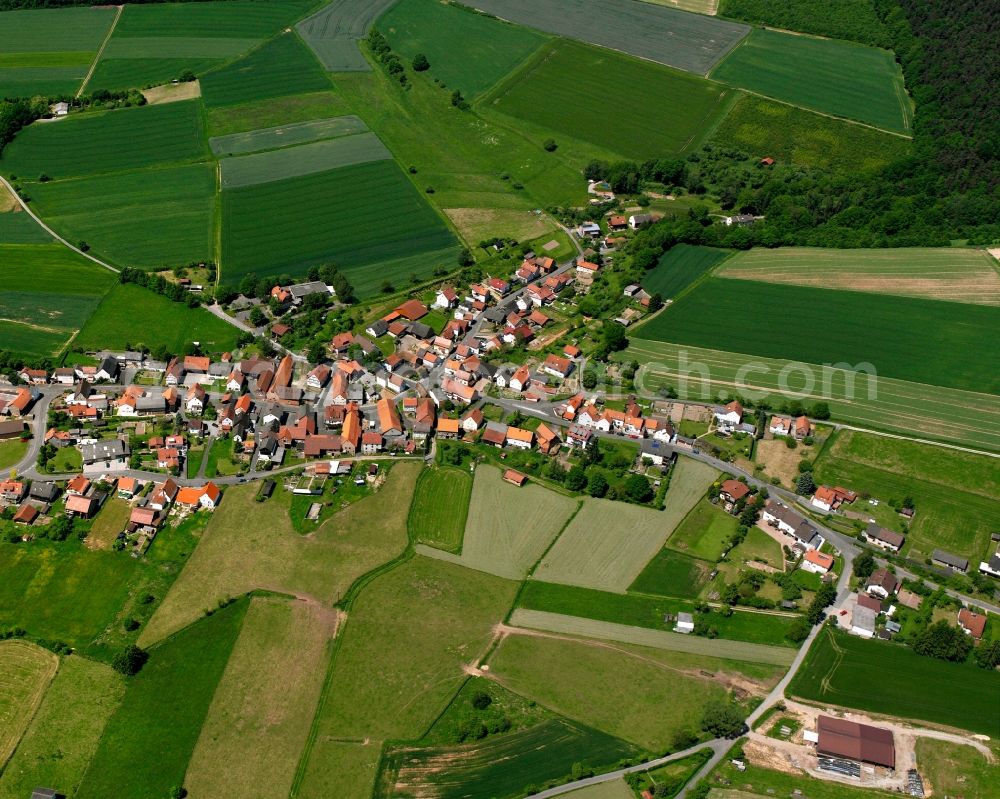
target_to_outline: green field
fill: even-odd
[[[113,91],[154,86],[169,83],[189,70],[199,75],[222,62],[217,58],[189,56],[185,58],[149,57],[110,58],[105,55],[98,64],[87,85],[88,92],[104,89]],[[142,43],[144,39],[134,39],[133,42]]]
[[[208,156],[200,105],[196,100],[73,115],[54,123],[35,123],[27,127],[4,149],[0,165],[4,172],[33,180],[44,174],[53,179],[121,171],[161,164],[201,160]],[[34,194],[34,186],[28,192]]]
[[[686,517],[667,541],[667,546],[692,557],[714,562],[719,559],[730,536],[736,531],[738,520],[733,516],[704,498]]]
[[[643,288],[650,293],[659,293],[665,300],[675,297],[731,255],[728,251],[697,245],[677,244],[661,256],[656,267],[647,273],[642,281]]]
[[[270,98],[275,98],[326,89],[330,86],[329,80],[314,57],[294,32],[286,32],[268,41],[244,57],[221,68],[207,73],[200,78],[205,105],[211,108]]]
[[[297,123],[312,122],[342,115],[346,112],[341,100],[330,90],[252,101],[236,105],[205,109],[209,131],[214,138],[241,133],[253,133],[262,129],[275,128],[283,129]]]
[[[268,37],[306,11],[314,4],[313,0],[282,0],[278,3],[255,0],[225,0],[221,2],[199,2],[194,5],[183,3],[170,3],[127,6],[115,30],[114,39],[138,37],[208,37],[224,39],[260,39]]]
[[[804,662],[789,686],[788,694],[806,699],[878,713],[947,725],[997,737],[1000,733],[1000,715],[982,712],[984,697],[995,697],[1000,689],[1000,674],[980,669],[971,663],[957,664],[918,655],[903,645],[874,640],[867,641],[827,629],[815,641]],[[877,691],[870,690],[873,685],[879,686]],[[890,673],[893,679],[884,679]]]
[[[995,759],[992,763],[987,762],[983,754],[971,746],[919,737],[916,742],[915,752],[921,771],[936,789],[946,795],[989,796],[1000,780],[1000,768]]]
[[[391,160],[392,156],[374,133],[365,132],[353,135],[306,143],[299,146],[222,159],[220,163],[222,189],[236,189],[275,181],[284,180],[375,161]]]
[[[641,336],[673,343],[715,347],[767,358],[786,358],[809,363],[872,363],[880,376],[978,392],[1000,393],[1000,351],[983,350],[979,345],[986,331],[1000,329],[1000,308],[907,297],[885,297],[878,294],[717,278],[705,280],[674,305],[641,328]],[[788,330],[823,330],[822,336],[788,337]],[[782,308],[782,314],[746,313],[747,308],[767,309]],[[858,318],[866,320],[864,326],[856,323]]]
[[[0,470],[5,470],[17,464],[27,454],[28,448],[28,442],[20,439],[12,439],[10,440],[0,441]]]
[[[756,158],[772,157],[779,162],[849,174],[881,168],[910,154],[910,139],[857,124],[833,118],[753,95],[743,95],[716,129],[710,141],[713,145],[741,150]]]
[[[51,243],[52,239],[28,214],[19,211],[0,213],[0,244],[44,244]],[[0,204],[6,199],[3,193],[0,193]]]
[[[815,38],[770,30],[756,29],[711,72],[712,78],[783,102],[824,113],[856,120],[890,131],[905,133],[909,131],[912,115],[910,100],[905,91],[900,68],[889,51],[842,41]]]
[[[461,551],[474,480],[465,469],[446,468],[429,468],[422,471],[415,490],[408,518],[408,525],[411,537],[416,540],[453,553]]]
[[[481,742],[458,746],[399,747],[390,750],[385,757],[375,796],[386,798],[401,795],[432,795],[441,799],[504,799],[523,796],[527,786],[538,786],[569,775],[575,763],[583,763],[596,770],[613,765],[623,758],[634,758],[640,750],[620,739],[568,720],[553,719],[526,729],[490,737]]]
[[[533,484],[518,488],[503,481],[499,469],[482,464],[476,471],[460,557],[422,547],[418,550],[425,554],[508,579],[522,579],[548,548],[577,507],[576,501]]]
[[[926,558],[938,547],[963,556],[977,563],[993,552],[990,535],[1000,528],[1000,510],[995,499],[1000,489],[1000,459],[845,430],[838,432],[816,461],[816,480],[847,486],[860,492],[866,492],[886,503],[912,496],[918,510],[910,526],[904,553],[916,559]],[[903,518],[894,516],[891,526],[902,531]]]
[[[719,277],[834,289],[848,286],[853,290],[994,306],[1000,305],[1000,273],[993,258],[984,250],[952,248],[916,248],[843,250],[792,247],[774,249],[756,248],[738,253],[716,272]]]
[[[408,62],[422,52],[431,64],[429,75],[442,81],[450,88],[459,88],[468,99],[477,96],[508,75],[548,38],[535,31],[480,14],[472,13],[466,8],[433,0],[404,0],[395,5],[378,20],[378,28],[387,38],[392,47]]]
[[[203,351],[217,353],[234,349],[239,332],[236,328],[210,314],[202,308],[193,309],[184,304],[175,302],[142,287],[130,284],[118,284],[111,290],[81,330],[75,342],[78,346],[95,350],[133,347],[143,344],[149,347],[164,346],[170,352],[181,352],[184,346],[193,341],[198,341]],[[148,324],[149,319],[156,319],[155,327]]]
[[[81,799],[105,799],[109,796],[143,799],[153,796],[167,796],[172,787],[182,785],[187,767],[246,614],[248,601],[241,600],[183,630],[150,652],[149,660],[140,673],[131,679],[122,704],[109,721],[77,795]]]
[[[362,120],[351,115],[311,120],[212,137],[209,143],[214,154],[219,157],[238,155],[291,146],[365,132],[369,129]]]
[[[222,192],[222,276],[224,283],[235,284],[247,273],[303,275],[311,266],[335,261],[361,297],[376,294],[383,280],[401,280],[413,273],[426,275],[444,263],[451,265],[458,246],[453,235],[393,161],[379,161]],[[380,225],[372,226],[369,221],[377,217]]]
[[[332,797],[362,797],[370,799],[378,771],[381,757],[381,742],[347,742],[320,736],[312,745],[310,757],[302,774],[302,781],[297,784],[294,795],[303,799],[328,799]]]
[[[0,765],[4,765],[17,746],[41,702],[50,682],[56,673],[59,661],[57,657],[47,650],[27,641],[17,640],[0,641],[0,672],[6,677],[0,684]]]
[[[577,0],[548,0],[543,4],[526,0],[476,0],[476,7],[511,21],[571,39],[576,39],[701,75],[706,73],[748,33],[749,26],[704,15],[688,13],[671,8],[626,0],[606,0],[599,4],[585,4]]]
[[[0,799],[23,799],[38,785],[57,785],[68,795],[74,795],[100,739],[109,718],[115,711],[125,692],[125,680],[107,665],[75,655],[64,658],[17,750],[0,776]]]
[[[368,71],[370,67],[359,49],[359,40],[364,38],[373,23],[396,0],[332,0],[314,14],[298,24],[296,28],[328,72],[356,71]]]
[[[717,84],[630,57],[573,42],[559,40],[545,46],[529,61],[482,100],[482,105],[519,120],[539,123],[547,129],[639,160],[688,151],[695,148],[701,137],[725,112],[727,90]],[[614,96],[615,113],[595,119],[593,105],[594,96]]]
[[[692,599],[696,597],[707,580],[713,564],[664,547],[648,564],[629,587],[629,590],[661,596],[674,596]]]
[[[68,333],[64,331],[56,331],[40,328],[29,324],[0,320],[0,340],[3,344],[4,349],[24,355],[31,355],[39,357],[49,357],[58,353],[68,339]]]

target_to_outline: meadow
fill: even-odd
[[[749,31],[749,25],[681,11],[634,0],[609,0],[596,6],[581,0],[550,0],[540,3],[529,0],[477,0],[476,7],[511,21],[561,36],[586,42],[701,75],[707,74]]]
[[[87,241],[95,254],[114,264],[150,269],[159,269],[214,259],[215,247],[214,223],[216,204],[215,167],[209,164],[191,164],[35,184],[30,190],[35,210],[55,230],[71,242]]]
[[[855,291],[843,291],[712,277],[699,284],[686,296],[640,329],[643,337],[696,346],[708,346],[770,358],[786,358],[807,363],[871,363],[881,376],[985,393],[1000,393],[1000,351],[983,350],[979,345],[986,331],[1000,329],[1000,308],[943,302],[920,298],[883,296]],[[789,336],[789,331],[823,330],[823,336]],[[747,308],[782,309],[781,314],[747,313]]]
[[[235,346],[239,330],[201,308],[189,308],[186,304],[174,302],[145,288],[131,284],[118,284],[109,292],[79,333],[74,343],[85,349],[124,349],[141,345],[151,347],[164,346],[170,352],[180,352],[186,344],[196,340],[206,352],[221,352],[231,350]],[[150,319],[156,319],[155,327],[148,324]]]
[[[549,38],[533,30],[501,21],[456,5],[439,3],[434,0],[404,0],[391,7],[378,21],[378,29],[385,35],[393,49],[409,62],[420,52],[426,56],[431,66],[428,74],[451,87],[460,89],[466,98],[474,98],[508,75]]]
[[[913,497],[918,511],[910,525],[904,553],[913,558],[924,559],[937,547],[965,556],[976,563],[993,552],[990,535],[1000,527],[1000,511],[995,500],[1000,488],[1000,462],[995,458],[845,430],[836,433],[815,463],[816,480],[848,486],[860,492],[867,492],[886,503]],[[895,517],[894,528],[902,530],[903,518]]]
[[[912,115],[910,100],[906,93],[900,68],[889,51],[848,42],[803,36],[772,30],[754,29],[746,39],[710,72],[713,79],[781,101],[831,115],[856,120],[893,132],[909,133]]]
[[[865,126],[811,112],[804,109],[748,94],[741,97],[718,126],[710,139],[713,145],[741,150],[756,158],[772,157],[779,162],[849,174],[882,168],[888,164],[908,156],[911,150],[911,139]]]
[[[614,765],[623,758],[634,758],[638,753],[637,748],[620,739],[577,723],[562,719],[550,719],[527,729],[486,738],[482,741],[461,746],[400,747],[389,750],[385,758],[375,796],[386,798],[401,795],[432,795],[441,799],[504,799],[523,796],[529,786],[537,787],[569,775],[575,764],[582,763],[597,770]]]
[[[1000,780],[1000,768],[996,761],[987,762],[983,754],[971,746],[921,737],[916,740],[916,756],[922,773],[934,787],[944,795],[988,796]]]
[[[473,486],[473,479],[466,470],[446,467],[433,467],[422,470],[416,486],[408,518],[408,527],[412,539],[454,553],[462,551],[463,538]]]
[[[222,186],[224,190],[241,188],[281,180],[290,180],[298,177],[371,162],[392,159],[391,154],[374,133],[365,132],[354,135],[311,142],[302,145],[224,159],[220,161]]]
[[[1000,675],[976,667],[973,663],[957,664],[918,655],[907,647],[889,642],[867,641],[826,628],[813,644],[802,666],[790,683],[787,693],[808,700],[951,726],[996,737],[1000,732],[1000,716],[983,712],[983,698],[995,695],[1000,688]],[[885,679],[886,674],[892,674],[892,680]],[[878,685],[878,691],[871,690],[872,685]]]
[[[187,767],[233,648],[238,638],[249,603],[244,598],[193,624],[149,652],[149,660],[138,674],[131,678],[122,703],[109,721],[77,794],[80,799],[103,799],[112,795],[128,799],[146,799],[151,796],[167,796],[173,787],[182,785]]]
[[[361,297],[370,296],[378,291],[383,280],[398,281],[415,273],[425,275],[445,263],[451,264],[458,247],[454,236],[393,161],[379,161],[222,192],[222,280],[233,285],[249,272],[261,275],[304,274],[311,266],[335,261]],[[376,217],[380,220],[377,227],[367,224]]]
[[[273,597],[253,597],[212,702],[186,771],[184,786],[195,795],[240,798],[251,795],[263,799],[287,797],[307,738],[326,671],[329,643],[336,629],[337,613],[299,601]]]
[[[315,58],[293,31],[280,34],[238,60],[204,74],[200,80],[205,105],[209,108],[328,89],[331,84]]]
[[[366,71],[371,68],[360,51],[359,40],[363,39],[374,22],[396,0],[333,0],[296,26],[298,32],[313,51],[328,72]]]
[[[730,536],[736,531],[738,520],[733,516],[704,498],[689,513],[667,541],[667,546],[690,556],[712,562],[717,561],[722,553]]]
[[[333,515],[308,537],[296,533],[288,516],[288,495],[276,496],[264,503],[255,503],[256,485],[232,486],[213,516],[190,560],[139,638],[143,647],[155,643],[194,621],[221,600],[261,588],[292,594],[310,596],[326,605],[338,601],[357,578],[404,552],[407,544],[406,519],[411,495],[422,465],[403,461],[394,465],[380,491]],[[248,528],[245,519],[251,514],[258,522]]]
[[[0,166],[6,174],[34,180],[44,174],[52,179],[101,174],[169,163],[204,160],[208,155],[199,103],[195,100],[72,115],[55,122],[37,122],[24,129],[3,151]],[[35,193],[33,185],[27,193]]]
[[[665,299],[674,298],[731,255],[728,251],[697,245],[682,244],[676,245],[662,255],[656,266],[646,274],[642,281],[643,288],[651,294],[658,293]]]
[[[482,464],[476,471],[460,556],[420,548],[425,554],[508,579],[523,579],[549,546],[577,509],[577,501],[532,484],[518,488],[502,481],[500,469]]]
[[[848,423],[990,450],[1000,450],[1000,426],[982,423],[984,418],[993,419],[1000,413],[1000,398],[840,369],[829,369],[820,364],[807,364],[817,381],[810,387],[798,368],[789,366],[790,360],[756,356],[751,359],[742,354],[643,339],[641,330],[621,357],[641,363],[640,381],[645,391],[656,392],[663,386],[671,386],[682,398],[713,402],[720,396],[751,392],[778,408],[788,397],[827,401],[835,418]]]
[[[620,54],[570,41],[560,40],[545,45],[520,69],[500,84],[481,101],[480,105],[516,119],[541,124],[550,131],[590,143],[627,157],[640,160],[689,151],[695,147],[706,129],[724,114],[729,91],[720,85]],[[615,114],[595,120],[592,104],[595,96],[614,96]]]
[[[756,248],[738,253],[716,272],[716,276],[780,284],[839,289],[849,285],[851,290],[993,306],[1000,305],[1000,273],[993,258],[984,250],[957,248],[837,249],[789,247],[773,249]]]
[[[4,191],[0,191],[0,234],[0,244],[46,244],[52,242],[52,238],[27,214],[19,210],[8,213],[2,206],[8,201]]]
[[[270,128],[282,128],[299,123],[311,122],[345,114],[346,110],[340,99],[332,90],[332,84],[327,90],[245,102],[239,104],[206,109],[206,118],[210,135],[214,138],[259,131]]]
[[[629,590],[653,595],[693,599],[698,596],[713,567],[712,563],[692,557],[665,547],[647,564],[629,587]]]
[[[292,794],[300,799],[328,799],[332,797],[371,797],[381,758],[381,742],[369,741],[362,742],[337,740],[329,737],[319,737],[312,744],[309,759]]]
[[[0,767],[4,766],[16,747],[40,704],[47,689],[58,668],[59,659],[49,651],[27,641],[15,640],[0,641],[0,671],[5,678],[0,685]]]
[[[213,153],[218,157],[239,155],[291,146],[367,132],[368,128],[362,120],[354,115],[316,119],[284,125],[262,128],[210,138],[209,143]]]
[[[188,70],[199,75],[222,63],[220,58],[189,56],[184,58],[154,57],[123,57],[109,58],[106,51],[87,84],[88,93],[103,89],[111,91],[120,91],[138,87],[148,87],[170,83]],[[144,39],[130,40],[142,44]]]
[[[74,795],[106,725],[125,693],[125,679],[106,665],[75,655],[61,660],[58,670],[16,751],[0,776],[0,799],[22,799],[39,785],[56,785],[68,795]]]

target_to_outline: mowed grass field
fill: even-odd
[[[984,418],[992,420],[1000,416],[1000,398],[970,391],[964,391],[838,369],[826,369],[819,363],[807,364],[816,378],[814,385],[810,386],[800,369],[790,366],[790,359],[753,357],[738,353],[645,339],[639,330],[622,357],[639,361],[641,368],[640,379],[646,390],[654,392],[666,385],[673,387],[682,398],[714,402],[719,395],[753,390],[777,407],[789,396],[826,400],[836,419],[863,426],[991,450],[1000,450],[1000,425],[983,423]]]
[[[803,109],[748,94],[740,98],[716,129],[710,140],[713,145],[742,150],[755,158],[772,157],[781,162],[845,173],[877,169],[909,155],[911,148],[910,139],[865,126],[811,112]]]
[[[450,552],[458,552],[462,550],[463,539],[473,486],[473,478],[466,470],[446,467],[433,467],[422,470],[418,480],[409,512],[408,523],[410,534],[413,539]]]
[[[638,336],[679,344],[710,346],[767,358],[787,358],[809,363],[872,363],[880,376],[984,393],[1000,394],[1000,351],[983,350],[979,345],[988,331],[1000,329],[1000,308],[907,297],[886,297],[879,294],[710,277],[638,331]],[[822,335],[789,335],[790,331],[822,331]],[[747,308],[760,309],[761,313],[746,313]]]
[[[771,30],[754,29],[746,39],[710,73],[713,79],[794,105],[824,113],[856,120],[893,132],[909,133],[912,117],[911,103],[904,87],[900,68],[889,51],[833,39],[823,39]]]
[[[729,537],[736,531],[738,519],[704,498],[690,512],[667,541],[667,546],[680,552],[709,561],[718,561]]]
[[[58,667],[58,658],[51,652],[27,641],[15,640],[0,641],[0,674],[4,674],[4,679],[0,684],[0,764],[5,764],[19,742],[40,703]]]
[[[325,675],[329,644],[335,632],[337,615],[332,611],[296,600],[254,596],[213,699],[187,769],[184,784],[194,795],[240,798],[252,795],[261,799],[288,797],[302,750],[305,745]]]
[[[250,101],[233,105],[206,109],[206,116],[209,133],[213,138],[312,121],[343,115],[347,110],[341,99],[332,90],[332,85],[328,90],[304,93],[281,97]]]
[[[209,141],[212,152],[219,157],[245,154],[356,134],[369,131],[366,125],[359,117],[351,115],[316,119],[284,125],[260,128],[247,131],[212,137]]]
[[[921,561],[939,547],[963,556],[977,564],[992,553],[991,533],[1000,529],[1000,508],[995,500],[1000,488],[1000,459],[905,441],[874,436],[842,429],[815,462],[816,480],[847,486],[860,492],[866,491],[885,503],[913,496],[918,511],[910,525],[904,553]],[[902,518],[896,518],[895,528],[902,532]]]
[[[407,544],[406,519],[411,496],[422,465],[403,461],[394,465],[380,491],[353,504],[329,518],[309,537],[296,533],[289,518],[287,494],[262,503],[255,503],[256,485],[231,487],[213,517],[189,562],[140,636],[141,645],[147,646],[166,637],[195,620],[221,600],[261,588],[297,595],[307,595],[328,605],[336,602],[357,578],[403,552]],[[258,522],[248,528],[245,521],[251,514]]]
[[[577,508],[577,501],[532,484],[519,488],[503,482],[500,470],[491,466],[480,465],[476,472],[460,556],[420,548],[423,553],[508,579],[522,579],[547,549]]]
[[[842,250],[792,247],[772,249],[756,248],[738,253],[716,272],[717,276],[774,283],[834,289],[848,288],[852,290],[994,306],[1000,305],[1000,271],[995,260],[984,250],[956,248],[915,248]]]
[[[383,280],[398,281],[414,273],[425,275],[444,264],[451,265],[458,249],[456,238],[393,161],[378,161],[222,192],[222,281],[235,285],[247,272],[261,275],[304,274],[313,265],[335,261],[362,298],[377,293]]]
[[[14,754],[0,776],[0,799],[22,799],[40,785],[57,785],[68,795],[74,795],[110,717],[115,711],[125,692],[125,679],[107,665],[75,655],[63,659],[37,711]]]
[[[206,352],[223,352],[234,348],[240,331],[201,308],[189,308],[186,304],[174,302],[145,288],[131,284],[117,284],[107,295],[81,330],[74,342],[81,347],[96,350],[106,348],[118,349],[143,344],[150,347],[162,345],[172,352],[178,352],[188,343],[197,340]],[[147,322],[152,319],[156,320],[155,327]]]
[[[36,9],[0,12],[0,30],[3,34],[0,44],[0,98],[29,97],[43,95],[73,94],[78,89],[115,17],[116,10],[110,7],[98,8]]]
[[[126,799],[168,795],[173,787],[183,785],[185,772],[233,648],[238,638],[249,602],[245,599],[232,604],[182,631],[150,652],[149,660],[138,674],[130,679],[124,699],[106,727],[77,795],[81,799],[103,799],[113,795]]]
[[[359,49],[359,40],[364,38],[371,26],[380,15],[393,4],[396,0],[333,0],[296,26],[298,32],[313,51],[328,72],[367,71],[371,68]]]
[[[713,567],[713,563],[665,547],[659,551],[630,585],[628,590],[659,596],[676,597],[694,599],[699,595]]]
[[[546,0],[540,3],[529,0],[477,0],[475,7],[511,21],[561,36],[586,42],[701,75],[705,74],[751,30],[744,24],[632,0],[606,0],[598,5],[582,0]]]
[[[665,300],[675,297],[681,292],[732,254],[728,251],[699,245],[677,244],[662,255],[656,266],[645,275],[642,281],[643,288],[650,293],[659,293]]]
[[[812,646],[802,666],[789,685],[788,694],[808,700],[956,727],[996,737],[1000,734],[1000,716],[984,711],[984,697],[995,697],[1000,689],[1000,675],[976,667],[973,663],[957,664],[918,655],[906,646],[877,640],[867,641],[825,628]],[[871,685],[878,685],[880,690],[872,691]],[[887,674],[894,676],[890,681],[883,678]]]
[[[381,742],[369,741],[363,742],[341,741],[327,737],[319,737],[312,744],[309,760],[295,789],[295,795],[301,799],[327,799],[331,797],[371,797],[381,758]]]
[[[456,5],[439,3],[435,0],[404,0],[391,7],[378,21],[378,29],[386,36],[393,48],[408,62],[422,52],[431,64],[429,75],[442,81],[450,88],[459,88],[467,98],[474,98],[508,75],[549,38],[536,31],[473,12]]]
[[[724,113],[729,92],[720,85],[621,54],[565,40],[559,40],[543,46],[532,59],[483,99],[482,105],[517,119],[540,124],[553,132],[587,142],[633,159],[655,158],[692,149]],[[615,114],[595,117],[593,104],[594,96],[614,96]]]

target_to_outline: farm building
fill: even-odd
[[[842,719],[820,715],[817,721],[818,739],[816,749],[819,755],[850,760],[891,769],[895,769],[895,756],[893,735],[890,731]]]
[[[19,437],[24,431],[25,427],[23,422],[15,420],[0,422],[0,440],[5,440]]]
[[[968,571],[968,560],[955,555],[940,549],[935,549],[932,554],[931,560],[934,565],[947,568],[964,573]]]
[[[523,486],[527,480],[527,476],[513,469],[506,469],[504,472],[502,477],[504,481],[519,487]]]

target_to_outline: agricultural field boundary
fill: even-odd
[[[40,705],[48,688],[58,669],[60,659],[51,652],[28,641],[13,639],[0,642],[0,661],[5,667],[5,686],[0,695],[0,721],[4,722],[0,727],[0,769],[4,766],[17,747]]]
[[[797,652],[790,648],[721,639],[709,639],[697,636],[658,630],[522,608],[518,608],[511,614],[509,626],[519,628],[639,645],[657,649],[781,666],[790,666]]]
[[[99,49],[95,55],[85,76],[80,86],[75,95],[77,98],[81,96],[94,73],[121,17],[125,7],[124,3],[117,6],[114,18],[103,40]]]

